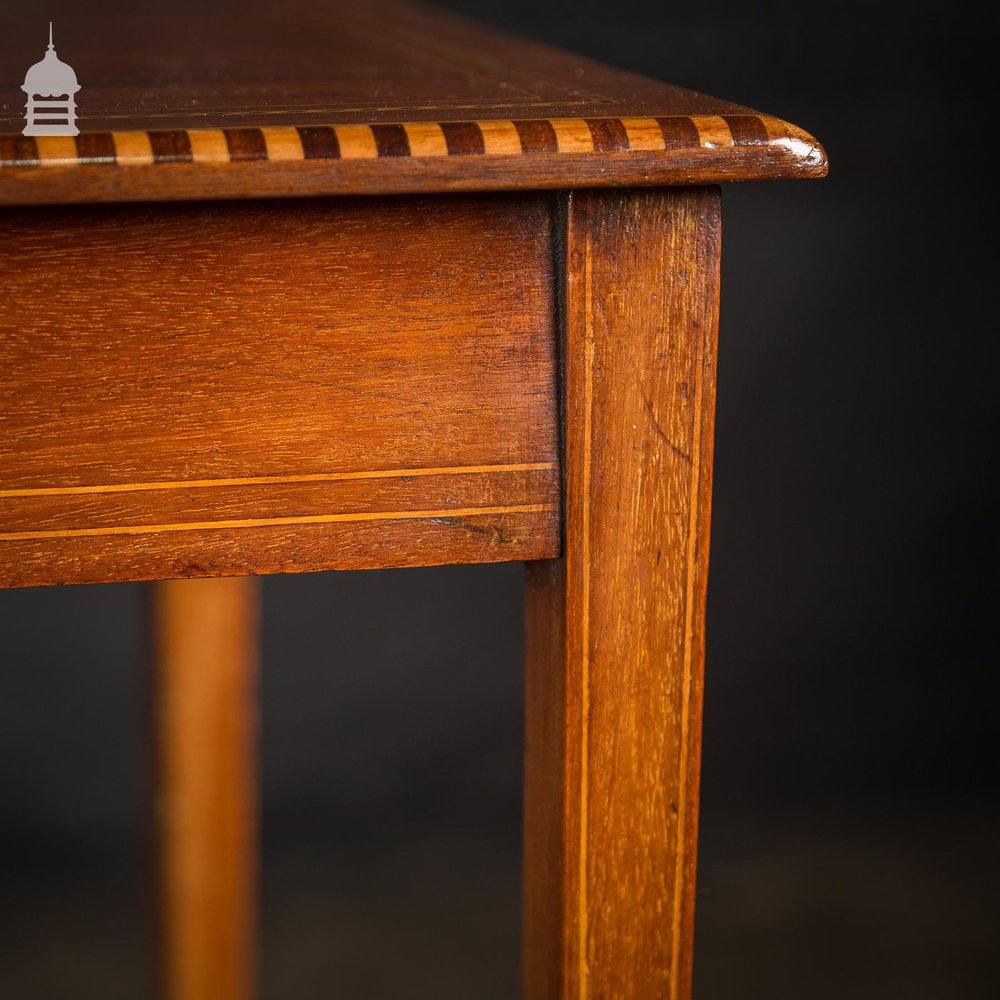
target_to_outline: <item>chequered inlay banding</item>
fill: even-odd
[[[808,137],[778,119],[750,114],[731,115],[533,120],[358,124],[101,132],[84,132],[73,139],[0,134],[0,167],[79,166],[109,165],[142,166],[165,164],[401,158],[511,156],[676,152],[769,146],[790,148],[798,143],[808,153]]]

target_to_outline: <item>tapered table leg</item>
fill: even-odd
[[[690,994],[703,654],[714,403],[720,223],[717,188],[573,193],[568,201],[565,223],[564,406],[565,534],[563,559],[528,564],[525,793],[524,994],[530,1000],[565,998],[679,1000]]]
[[[152,586],[151,631],[154,665],[154,719],[157,756],[156,814],[159,905],[160,994],[163,1000],[250,1000],[254,991],[258,838],[257,834],[255,725],[258,654],[259,581],[252,577],[159,582]]]

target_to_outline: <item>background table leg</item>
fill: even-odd
[[[714,404],[720,222],[718,190],[691,189],[573,193],[568,200],[565,229],[564,408],[565,532],[563,559],[528,564],[525,793],[524,994],[528,999],[626,997],[639,1000],[690,996],[702,678]]]
[[[253,577],[159,582],[152,586],[151,631],[154,666],[154,717],[156,748],[156,815],[159,905],[160,995],[166,1000],[249,1000],[255,989],[258,848],[255,733],[259,618],[259,581]]]

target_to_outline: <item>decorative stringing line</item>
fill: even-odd
[[[357,101],[323,106],[315,104],[274,106],[253,109],[253,117],[290,118],[306,115],[324,115],[329,119],[347,114],[384,113],[395,111],[406,114],[417,112],[466,110],[471,112],[494,111],[526,107],[524,101],[497,101],[487,104],[480,101],[454,100],[443,99],[432,103],[420,104],[410,102],[393,104],[381,101]],[[198,103],[198,114],[223,118],[245,118],[249,115],[245,108]],[[573,108],[587,105],[616,103],[612,99],[589,96],[573,100],[545,100],[545,108]],[[175,118],[180,114],[190,113],[190,108],[173,106],[157,110],[143,109],[143,120]],[[104,120],[135,120],[135,111],[113,112],[102,109],[97,116]]]
[[[0,542],[120,535],[137,535],[198,530],[225,530],[303,524],[318,524],[394,520],[445,519],[490,515],[550,512],[556,509],[556,504],[526,504],[520,505],[424,510],[341,513],[268,518],[169,523],[165,524],[112,526],[95,528],[39,530],[0,533]]]
[[[588,954],[589,932],[588,854],[589,832],[590,668],[591,545],[590,500],[593,442],[593,400],[595,339],[593,319],[593,281],[590,194],[584,193],[580,199],[580,224],[584,231],[584,337],[583,354],[584,376],[584,413],[582,451],[580,552],[581,566],[580,734],[580,773],[578,862],[577,993],[580,1000],[586,1000],[590,996]]]
[[[686,546],[686,574],[684,596],[684,618],[683,649],[681,669],[680,746],[678,766],[677,821],[671,951],[671,996],[679,996],[682,924],[684,915],[684,888],[687,841],[685,825],[688,808],[688,777],[690,746],[690,717],[694,660],[694,622],[699,544],[699,508],[703,471],[701,466],[706,357],[711,348],[700,324],[693,364],[695,385],[689,468],[689,504]]]
[[[542,471],[558,469],[557,462],[541,462],[454,467],[430,467],[407,469],[367,470],[352,472],[325,473],[172,481],[157,481],[136,483],[57,487],[19,488],[0,490],[0,499],[49,496],[92,494],[108,494],[130,492],[264,485],[280,485],[301,483],[449,475]]]
[[[81,133],[78,137],[0,136],[0,168],[70,167],[104,165],[135,166],[193,163],[221,165],[249,161],[292,162],[334,160],[488,156],[654,152],[686,152],[754,147],[783,148],[806,162],[819,155],[819,147],[807,134],[775,117],[749,114],[725,115],[512,120],[241,127],[214,129],[141,130]]]

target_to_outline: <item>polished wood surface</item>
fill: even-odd
[[[78,94],[80,137],[22,137],[20,76],[42,51],[37,19],[20,10],[0,14],[0,92],[12,95],[0,113],[0,204],[336,194],[363,194],[686,183],[824,175],[826,155],[813,137],[786,122],[724,101],[649,80],[471,23],[452,14],[389,0],[345,0],[324,4],[254,0],[236,10],[218,1],[162,13],[155,4],[56,5],[57,50],[76,70],[84,89]]]
[[[57,52],[79,74],[79,137],[22,137],[22,73],[42,55],[45,23],[21,4],[0,16],[0,587],[520,559],[528,561],[524,877],[524,994],[527,1000],[690,997],[701,704],[719,265],[719,181],[823,176],[827,157],[813,137],[776,117],[615,70],[435,11],[391,0],[196,2],[101,0],[86,6],[53,0]],[[165,1000],[248,1000],[253,991],[255,817],[251,742],[257,600],[254,582],[239,578],[158,584],[152,626],[157,668]]]
[[[566,219],[565,418],[565,557],[528,566],[524,879],[524,997],[529,998],[687,998],[690,993],[702,677],[719,281],[719,193],[713,188],[670,192],[582,192],[571,196]]]
[[[0,586],[538,558],[559,553],[558,421],[551,207],[546,195],[507,197],[265,204],[7,213],[0,303]]]
[[[159,902],[159,996],[164,1000],[251,1000],[256,977],[258,850],[256,732],[259,619],[259,581],[247,578],[159,582],[152,587],[150,615],[154,676],[154,729],[157,749],[156,814]]]

